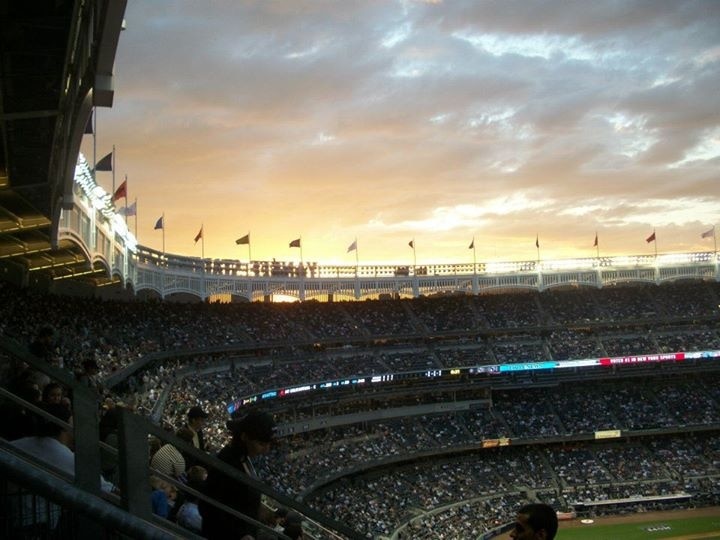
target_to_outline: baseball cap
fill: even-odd
[[[271,442],[274,438],[274,432],[276,425],[273,418],[269,413],[258,411],[253,411],[241,418],[234,418],[226,423],[227,428],[231,431],[233,435],[238,435],[244,433],[252,439],[262,442]]]
[[[188,414],[188,418],[192,419],[195,418],[206,418],[210,415],[204,411],[202,409],[200,406],[194,406],[189,409]]]

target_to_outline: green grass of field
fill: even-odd
[[[687,519],[654,520],[642,523],[634,523],[611,525],[585,525],[575,528],[561,529],[556,536],[556,540],[645,540],[671,538],[675,538],[687,535],[698,535],[697,539],[720,539],[720,516],[714,517],[698,517]],[[647,531],[648,527],[666,525],[670,526],[670,530]]]

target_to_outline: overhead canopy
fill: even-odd
[[[61,205],[69,206],[66,195],[71,181],[73,159],[77,159],[78,135],[74,124],[83,122],[93,103],[107,105],[112,103],[112,91],[107,91],[126,2],[111,0],[83,3],[73,0],[0,0],[0,263],[17,263],[25,272],[42,271],[54,278],[78,275],[107,274],[107,269],[88,260],[86,251],[72,241],[64,240],[52,245]],[[93,43],[85,52],[77,48],[84,43]],[[82,76],[71,77],[82,70]],[[74,84],[76,89],[66,92]],[[84,99],[88,105],[80,107]]]

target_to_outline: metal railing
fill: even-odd
[[[93,390],[75,381],[70,374],[30,355],[24,348],[6,338],[0,341],[0,355],[25,363],[66,387],[73,395],[73,425],[75,440],[75,474],[71,484],[68,478],[52,473],[52,468],[35,460],[30,460],[5,440],[0,438],[0,468],[7,479],[21,488],[23,496],[40,496],[61,507],[78,524],[66,538],[98,536],[102,530],[110,528],[133,538],[198,538],[194,534],[152,514],[150,475],[161,476],[149,467],[148,437],[152,436],[172,445],[207,469],[214,469],[232,481],[243,484],[281,505],[302,515],[306,521],[324,530],[327,537],[357,539],[364,538],[360,533],[306,505],[276,491],[257,479],[248,476],[218,459],[199,450],[144,418],[126,410],[121,411],[119,425],[119,444],[117,450],[99,441],[99,395]],[[114,501],[100,490],[101,469],[100,447],[117,455],[120,474],[119,497]],[[217,502],[171,478],[162,477],[177,488],[261,529],[267,538],[287,538],[266,525]],[[71,427],[5,389],[0,392],[0,396],[67,429]],[[4,484],[0,489],[0,496],[7,495],[3,507],[13,506],[8,502],[11,493]],[[13,526],[9,516],[4,525]]]

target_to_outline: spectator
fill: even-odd
[[[42,401],[45,403],[59,404],[63,402],[64,395],[62,386],[58,383],[50,382],[43,388],[42,395]]]
[[[33,456],[37,459],[74,477],[75,467],[75,456],[71,449],[74,440],[72,431],[66,429],[50,421],[43,419],[38,427],[37,436],[26,437],[16,440],[12,444],[23,451]],[[62,421],[72,425],[72,414],[69,408],[63,404],[45,404],[43,407],[45,411]],[[101,477],[101,487],[103,491],[110,492],[115,488],[111,483],[106,481]]]
[[[170,443],[166,443],[151,457],[151,467],[161,473],[176,479],[179,479],[184,476],[186,468],[186,461],[183,455],[175,446]],[[189,429],[183,428],[177,432],[177,436],[189,443],[191,435]]]
[[[100,420],[99,425],[99,437],[101,441],[117,449],[119,446],[119,423],[122,407],[114,406],[106,411]],[[101,466],[103,477],[115,484],[119,481],[118,461],[117,454],[107,449],[101,447],[100,451],[101,461]]]
[[[515,526],[509,536],[514,540],[553,540],[558,528],[558,521],[556,513],[550,505],[539,503],[535,503],[525,505],[519,509],[516,519]]]
[[[37,416],[32,414],[26,409],[12,401],[7,400],[0,403],[0,418],[4,419],[0,423],[0,436],[10,441],[35,434],[35,429],[37,421]],[[9,386],[10,391],[26,401],[39,406],[41,403],[41,393],[36,383],[28,376],[29,372],[24,372],[23,375],[16,380]]]
[[[54,353],[54,331],[50,326],[41,327],[38,332],[35,340],[30,344],[29,349],[33,355],[44,360],[49,364],[53,363]]]
[[[152,512],[160,517],[167,519],[174,504],[177,492],[175,487],[159,478],[151,475],[150,482],[152,490],[151,497]]]
[[[90,359],[82,362],[82,371],[77,373],[77,379],[80,383],[93,389],[100,394],[103,393],[103,386],[99,379],[99,366],[95,360]]]
[[[285,521],[285,525],[282,532],[293,540],[302,540],[303,536],[302,521],[301,515],[295,512],[290,512],[287,516]]]
[[[205,449],[205,443],[202,429],[209,414],[203,410],[200,406],[194,406],[189,409],[187,416],[187,427],[192,431],[193,435],[192,444],[197,448],[204,451]]]
[[[176,431],[176,436],[182,440],[190,445],[194,444],[193,443],[193,431],[186,427],[183,427]],[[186,470],[188,470],[192,467],[197,464],[191,456],[184,452],[180,451],[185,461],[186,466]]]
[[[176,520],[178,524],[187,529],[199,534],[202,532],[202,517],[199,512],[198,505],[198,498],[191,494],[182,492],[183,501],[178,500],[176,504],[180,505],[176,516]],[[187,475],[187,486],[197,491],[201,491],[204,484],[207,478],[207,471],[204,467],[198,466],[194,466],[189,469]]]
[[[268,452],[274,436],[275,422],[269,414],[253,410],[243,418],[230,420],[226,425],[232,434],[232,441],[220,451],[217,458],[252,478],[257,477],[251,459]],[[261,493],[240,482],[231,479],[214,469],[209,470],[206,485],[206,495],[253,519],[269,523],[274,522],[274,514],[261,505]],[[236,538],[253,537],[256,532],[256,526],[230,515],[201,500],[202,534],[211,540],[227,537],[227,531],[234,531]]]
[[[288,510],[283,507],[278,507],[275,512],[275,523],[274,530],[279,531],[277,532],[282,532],[285,527],[287,520],[288,514]]]

